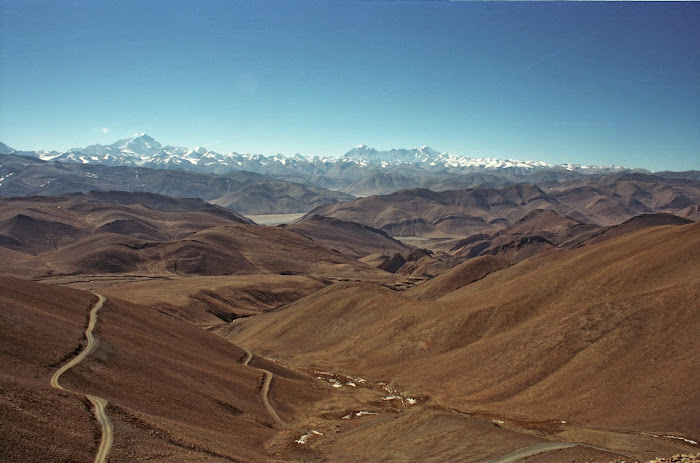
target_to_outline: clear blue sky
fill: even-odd
[[[635,166],[658,170],[700,169],[700,3],[419,2],[268,1],[61,1],[1,0],[0,5],[0,140],[17,149],[64,149],[96,143],[109,143],[137,132],[147,132],[162,143],[192,147],[202,145],[214,150],[276,154],[338,155],[361,143],[381,149],[427,145],[460,155]]]

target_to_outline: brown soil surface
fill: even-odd
[[[409,248],[399,241],[395,240],[383,232],[365,225],[319,216],[314,216],[300,223],[296,223],[283,226],[287,229],[308,237],[317,243],[327,248],[355,258],[360,258],[371,254],[407,251]]]
[[[0,271],[17,275],[40,277],[49,285],[0,276],[0,461],[93,461],[101,436],[89,400],[50,387],[50,377],[85,346],[86,316],[97,299],[85,289],[108,296],[94,331],[100,346],[62,375],[59,383],[70,391],[106,399],[105,414],[113,424],[114,442],[108,461],[462,461],[466,462],[533,461],[621,462],[692,453],[700,436],[698,376],[700,275],[700,224],[683,224],[674,216],[655,215],[634,219],[617,227],[597,229],[552,211],[534,211],[512,226],[485,233],[500,252],[460,262],[449,255],[422,250],[376,253],[358,261],[350,257],[397,244],[379,232],[329,219],[312,223],[313,239],[288,230],[243,224],[208,206],[149,198],[155,209],[135,205],[119,195],[109,202],[24,199],[0,210]],[[500,200],[536,204],[546,200],[539,191],[523,187],[501,192]],[[333,231],[354,230],[344,255],[330,244],[342,242]],[[679,193],[661,188],[659,195],[675,205]],[[451,234],[459,217],[439,222]],[[637,190],[627,186],[620,192],[634,198]],[[410,218],[401,227],[424,226]],[[597,201],[593,208],[603,214],[606,206]],[[389,266],[396,275],[371,267]]]
[[[0,362],[3,366],[0,377],[0,460],[7,462],[72,461],[92,463],[99,439],[99,429],[94,422],[89,403],[79,396],[53,389],[49,382],[51,375],[85,343],[83,336],[90,308],[97,299],[93,294],[66,289],[49,287],[47,291],[40,291],[37,284],[13,278],[0,278]]]
[[[583,442],[639,458],[652,457],[653,448],[666,454],[694,448],[680,439],[657,438],[648,434],[677,436],[696,440],[700,436],[697,355],[700,350],[695,332],[700,328],[697,302],[700,298],[700,224],[680,226],[652,227],[579,249],[533,258],[494,273],[432,301],[417,301],[409,295],[370,285],[355,283],[329,287],[292,304],[287,309],[238,322],[230,338],[295,364],[311,365],[391,381],[410,394],[431,396],[441,405],[505,420],[506,426],[569,442]]]
[[[697,183],[686,181],[682,182],[650,175],[624,174],[602,177],[590,177],[573,181],[538,186],[526,184],[511,185],[499,188],[482,187],[438,192],[425,189],[402,190],[388,195],[367,197],[348,202],[328,205],[313,211],[314,214],[365,224],[384,231],[395,237],[409,236],[432,237],[465,237],[506,227],[515,223],[536,209],[550,210],[575,221],[602,226],[612,226],[637,215],[658,212],[676,213],[683,217],[693,218],[692,208],[700,202],[700,188]]]
[[[114,192],[101,194],[52,197],[13,198],[0,200],[0,273],[31,278],[66,275],[137,273],[143,275],[219,275],[268,273],[303,274],[331,272],[382,273],[362,263],[326,248],[301,235],[280,228],[249,225],[244,218],[198,200],[177,199],[156,195],[147,195],[147,206],[136,204],[144,195]]]
[[[96,350],[61,376],[60,384],[70,391],[102,397],[108,401],[106,412],[114,427],[114,442],[108,461],[269,461],[278,459],[267,450],[267,443],[280,432],[264,406],[259,393],[262,377],[260,370],[241,364],[246,352],[212,333],[154,310],[115,299],[108,299],[101,310],[94,334],[100,342]],[[96,298],[90,293],[2,277],[0,281],[1,318],[3,364],[1,410],[3,415],[1,461],[94,461],[101,433],[88,402],[71,393],[50,388],[50,378],[56,369],[79,351],[88,313]],[[287,390],[305,390],[307,400],[323,395],[323,389],[309,378],[291,375],[283,381],[272,381],[270,395],[273,399],[277,393],[291,395]],[[295,407],[294,393],[286,406]]]

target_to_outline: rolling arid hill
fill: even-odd
[[[549,445],[541,438],[496,426],[488,419],[466,416],[440,407],[406,406],[414,400],[384,384],[359,378],[339,380],[325,372],[290,368],[246,351],[216,335],[154,309],[109,297],[98,307],[98,297],[91,293],[5,277],[0,277],[1,357],[5,367],[1,376],[0,416],[5,426],[0,427],[0,458],[6,462],[93,461],[99,449],[98,461],[245,461],[404,460],[443,461],[447,456],[456,461],[474,461],[474,457],[492,460],[505,453]],[[615,453],[580,447],[574,455],[616,457]],[[99,422],[93,418],[94,409],[86,398],[101,403],[105,414]],[[335,447],[317,447],[325,442]],[[360,438],[366,445],[356,445]]]
[[[444,249],[452,255],[472,258],[481,255],[498,255],[513,261],[519,261],[540,253],[573,247],[599,231],[601,227],[591,224],[586,224],[562,215],[552,210],[535,209],[517,221],[513,225],[497,230],[473,235],[467,238],[440,243],[439,247]]]
[[[358,258],[377,253],[402,252],[411,249],[399,241],[392,238],[386,233],[368,226],[320,216],[315,216],[301,222],[282,226],[286,229],[293,231],[309,238],[315,242],[330,249],[336,250],[346,255]]]
[[[54,382],[58,369],[87,345],[84,334],[89,311],[98,298],[91,293],[4,277],[0,281],[0,357],[4,366],[0,381],[0,415],[3,424],[0,428],[0,459],[5,462],[73,461],[78,462],[93,461],[104,430],[93,418],[90,404],[83,394],[88,394],[106,401],[105,410],[113,439],[107,461],[197,461],[218,462],[279,460],[268,446],[284,429],[267,410],[260,389],[267,368],[274,370],[275,379],[266,395],[272,405],[284,397],[284,405],[278,407],[280,415],[288,421],[293,415],[293,410],[316,397],[323,397],[326,392],[312,380],[247,355],[245,351],[215,335],[152,309],[109,298],[97,313],[94,334],[98,342],[96,347],[83,361],[66,371]]]
[[[446,251],[451,255],[471,258],[481,255],[497,255],[512,261],[519,261],[541,253],[558,251],[600,242],[627,233],[649,227],[664,225],[677,225],[693,223],[691,220],[667,213],[642,214],[617,225],[605,227],[582,223],[549,210],[536,209],[512,225],[500,230],[474,235],[464,239],[439,243],[436,247]]]
[[[698,304],[700,297],[700,228],[698,224],[644,228],[594,245],[532,258],[490,274],[488,267],[465,273],[477,274],[474,283],[461,285],[464,274],[455,270],[453,283],[448,273],[404,294],[360,282],[329,287],[298,301],[284,309],[235,323],[229,336],[236,343],[296,365],[302,365],[386,383],[421,402],[475,416],[487,417],[503,428],[522,431],[552,440],[585,443],[637,459],[651,458],[658,454],[693,451],[700,435],[697,356]],[[366,432],[342,438],[345,444],[358,443],[372,432],[368,423]],[[318,451],[337,448],[337,441],[319,439]],[[383,432],[383,423],[377,423],[377,432]]]
[[[700,228],[689,219],[666,213],[643,214],[611,226],[594,225],[557,212],[562,205],[539,187],[516,185],[481,196],[482,209],[494,208],[500,197],[502,215],[488,229],[464,239],[443,241],[441,252],[410,248],[380,229],[320,215],[288,226],[260,227],[231,211],[199,200],[174,198],[149,193],[95,192],[59,196],[0,199],[0,274],[39,279],[41,283],[0,276],[0,356],[8,368],[0,374],[0,414],[2,418],[0,459],[4,461],[92,461],[106,452],[108,461],[446,461],[491,463],[511,461],[584,461],[604,463],[641,460],[696,451],[699,436],[697,352]],[[447,195],[468,205],[476,193],[464,190]],[[419,189],[420,200],[438,201],[442,194]],[[402,192],[409,206],[413,192]]]
[[[318,245],[308,238],[284,229],[252,225],[250,221],[227,210],[196,199],[176,199],[155,194],[111,192],[107,193],[74,194],[56,197],[13,198],[0,200],[0,252],[3,257],[0,267],[3,273],[33,277],[86,274],[111,274],[138,273],[144,275],[209,275],[283,273],[323,273],[324,268],[339,268],[361,273],[376,272],[364,264]],[[390,241],[385,237],[377,235],[377,240]]]
[[[311,212],[306,216],[319,215],[365,224],[386,232],[395,237],[413,236],[426,237],[466,237],[511,225],[536,209],[552,210],[563,216],[583,223],[604,226],[616,225],[636,215],[658,212],[667,212],[694,220],[694,207],[700,203],[700,188],[697,181],[642,174],[620,174],[603,177],[594,177],[565,182],[537,185],[521,184],[496,188],[478,187],[462,190],[436,192],[424,189],[404,190],[389,195],[361,198],[354,201],[324,206]]]

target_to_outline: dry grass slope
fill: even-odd
[[[430,302],[415,299],[423,295],[419,286],[413,296],[358,282],[327,288],[294,303],[285,310],[242,321],[232,336],[237,342],[271,351],[291,361],[392,380],[416,394],[427,394],[446,406],[528,419],[559,419],[583,424],[696,437],[700,435],[697,355],[700,349],[695,333],[700,327],[698,314],[700,295],[700,225],[652,227],[588,247],[533,258],[493,273]],[[453,283],[447,274],[444,287],[459,286],[459,275]]]

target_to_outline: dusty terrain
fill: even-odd
[[[259,396],[263,375],[259,369],[243,364],[246,352],[218,336],[152,309],[109,298],[99,313],[94,334],[99,342],[96,349],[60,376],[60,384],[66,391],[51,388],[51,378],[59,367],[81,349],[83,329],[96,297],[90,293],[2,277],[0,281],[2,302],[3,364],[9,366],[2,375],[3,391],[0,407],[3,418],[1,460],[6,461],[93,461],[101,435],[86,401],[75,393],[98,396],[107,400],[106,413],[113,426],[114,439],[108,461],[269,461],[277,458],[267,451],[265,443],[280,432]],[[304,401],[315,395],[323,396],[323,389],[310,379],[289,373],[284,381],[272,381],[270,392],[272,404],[278,391],[290,399],[282,410],[296,406],[302,409]],[[67,329],[58,331],[55,327],[64,324]],[[275,367],[275,374],[284,373],[283,369]]]
[[[536,257],[495,272],[429,302],[416,301],[410,294],[358,283],[329,287],[292,304],[287,309],[235,323],[229,336],[233,341],[286,361],[386,381],[410,395],[447,408],[500,420],[503,426],[569,442],[582,442],[639,459],[655,457],[650,449],[689,451],[695,447],[682,439],[697,440],[699,429],[697,353],[700,349],[694,333],[698,328],[700,227],[694,224],[649,228],[580,249]],[[414,289],[417,297],[445,292],[446,283],[437,278]]]
[[[92,193],[54,197],[13,198],[0,200],[0,273],[36,277],[84,274],[197,275],[218,275],[274,273],[297,274],[322,273],[332,269],[337,272],[373,273],[371,267],[315,243],[309,238],[280,228],[251,225],[248,220],[229,211],[197,200],[176,199],[164,196],[129,193]]]
[[[405,245],[379,230],[356,223],[318,216],[314,216],[300,223],[295,223],[283,226],[285,229],[293,231],[309,238],[315,242],[327,248],[355,258],[359,258],[376,253],[402,252],[410,249]]]
[[[438,192],[425,189],[402,190],[385,196],[373,196],[343,203],[326,205],[313,211],[307,216],[320,215],[360,223],[382,230],[395,237],[453,238],[469,236],[512,225],[535,209],[551,210],[574,221],[602,226],[616,225],[637,215],[658,212],[668,212],[697,221],[696,207],[700,202],[700,188],[695,181],[640,174],[622,174],[540,185],[520,184],[497,187],[483,187]]]
[[[0,459],[4,461],[94,461],[103,434],[94,414],[95,399],[112,425],[113,443],[107,461],[461,461],[468,462],[641,461],[696,452],[699,427],[698,363],[700,227],[672,214],[646,214],[609,227],[584,223],[552,210],[534,209],[509,225],[500,222],[470,241],[444,241],[437,252],[413,249],[370,227],[324,217],[284,227],[262,227],[202,201],[119,193],[0,200],[0,272],[42,282],[0,276],[0,356],[5,367],[0,375]],[[88,323],[97,298],[90,290],[107,297],[94,324]],[[58,372],[65,391],[50,387]],[[481,242],[480,257],[464,254]],[[525,200],[533,190],[512,190]]]

